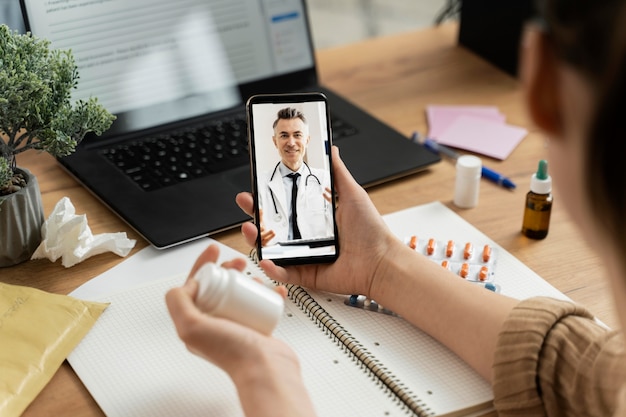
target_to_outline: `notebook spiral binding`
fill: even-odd
[[[431,417],[435,415],[425,403],[418,398],[392,374],[365,348],[322,307],[316,301],[305,289],[294,284],[286,285],[288,292],[288,297],[343,351],[354,361],[358,363],[360,368],[398,404],[407,414],[411,413],[419,417]],[[254,248],[249,252],[249,257],[258,269],[258,256]],[[274,280],[274,284],[280,284]]]
[[[408,413],[412,413],[420,417],[428,417],[434,415],[426,405],[392,374],[365,348],[322,307],[316,301],[306,290],[301,287],[292,284],[287,286],[289,297],[332,340],[354,361],[358,363],[361,369],[392,398]]]

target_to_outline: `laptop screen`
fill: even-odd
[[[243,103],[240,91],[241,86],[312,68],[314,64],[303,0],[45,0],[21,0],[27,27],[36,36],[50,40],[52,48],[71,49],[75,58],[80,78],[72,99],[85,99],[95,95],[103,105],[118,117],[111,131],[116,132],[132,131],[230,108]]]

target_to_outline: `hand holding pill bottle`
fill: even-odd
[[[284,304],[283,298],[279,293],[248,277],[236,270],[222,268],[213,263],[207,263],[200,268],[194,276],[199,285],[199,289],[195,301],[197,306],[205,313],[216,316],[229,319],[256,330],[269,336],[277,324],[283,312]]]

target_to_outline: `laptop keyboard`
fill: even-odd
[[[100,153],[145,191],[153,191],[174,184],[191,180],[248,164],[249,158],[247,131],[245,116],[241,115],[218,121],[213,121],[207,124],[172,131],[168,134],[161,134],[101,149]],[[332,116],[331,121],[333,129],[333,142],[357,133],[357,129],[341,120]]]

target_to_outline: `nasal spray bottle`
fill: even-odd
[[[546,237],[548,233],[553,198],[551,193],[552,187],[552,182],[551,178],[548,174],[548,165],[546,160],[540,160],[537,172],[531,177],[530,190],[527,194],[522,229],[522,233],[529,238],[538,239],[542,239]]]

